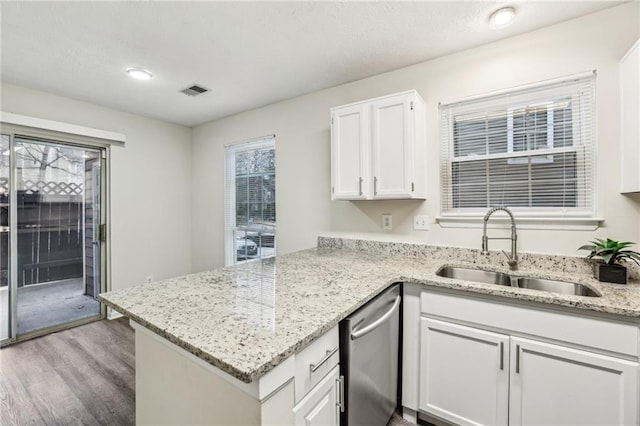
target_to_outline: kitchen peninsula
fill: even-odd
[[[589,263],[580,258],[522,254],[519,275],[563,279],[587,285],[602,297],[581,297],[444,278],[434,274],[445,263],[508,271],[499,251],[484,257],[476,250],[320,237],[317,248],[130,288],[100,295],[101,301],[129,318],[136,331],[136,407],[138,424],[165,422],[224,424],[295,424],[293,407],[300,403],[297,358],[334,330],[340,321],[395,282],[411,283],[415,286],[444,292],[561,311],[565,314],[603,318],[636,327],[640,324],[640,283],[635,269],[630,284],[624,286],[600,283],[593,279]],[[409,413],[419,408],[410,404]],[[310,370],[306,364],[301,371]]]

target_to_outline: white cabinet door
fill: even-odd
[[[336,366],[315,388],[308,393],[294,409],[295,422],[296,426],[338,426],[340,414],[338,403],[338,396],[339,388],[338,384],[339,374],[339,366]]]
[[[371,123],[373,166],[373,198],[377,199],[390,198],[411,198],[414,186],[413,177],[414,141],[414,119],[413,109],[414,97],[409,94],[402,94],[374,101],[371,106]]]
[[[639,371],[638,363],[583,351],[521,338],[511,337],[511,373],[510,384],[511,392],[509,425],[637,425],[639,421],[638,379]]]
[[[421,318],[420,386],[420,410],[432,414],[459,425],[506,425],[508,420],[509,348],[509,336],[426,318]]]
[[[640,169],[638,165],[640,160],[640,42],[639,40],[620,62],[620,75],[621,83],[620,87],[621,105],[621,161],[622,187],[621,192],[625,193],[632,192],[640,192]]]
[[[332,199],[341,200],[365,199],[369,189],[369,181],[368,176],[370,172],[369,164],[369,139],[368,108],[362,104],[337,109],[332,111],[331,141],[332,181]]]

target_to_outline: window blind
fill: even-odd
[[[594,213],[594,156],[593,152],[594,118],[594,90],[595,74],[586,75],[482,97],[440,105],[441,159],[441,203],[443,216],[471,216],[485,214],[488,208],[496,206],[508,206],[525,217],[592,217]]]
[[[271,135],[239,144],[225,146],[225,220],[226,264],[230,265],[251,260],[275,256],[276,215],[276,199],[275,136]]]

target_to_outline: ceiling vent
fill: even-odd
[[[185,94],[189,96],[195,96],[200,95],[209,91],[211,89],[208,89],[202,86],[197,84],[193,84],[193,85],[182,90],[180,92]]]

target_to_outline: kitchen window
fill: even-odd
[[[231,265],[268,257],[275,256],[276,246],[276,199],[275,136],[267,136],[239,144],[225,146],[225,216],[226,264]]]
[[[440,105],[441,145],[441,175],[442,217],[479,217],[485,214],[488,208],[496,206],[508,206],[521,218],[591,218],[594,214],[594,182],[593,130],[594,74],[579,76]]]

